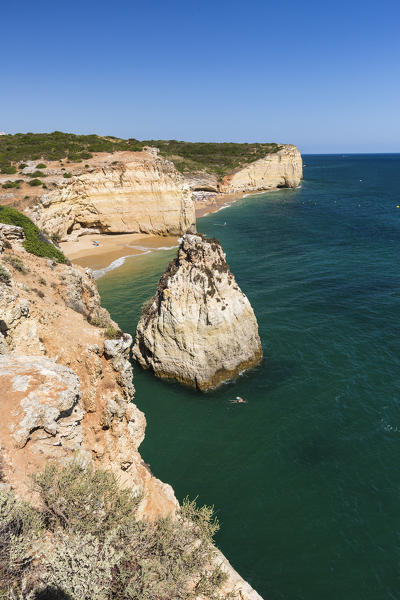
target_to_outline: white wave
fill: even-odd
[[[216,209],[215,213],[219,212],[224,209],[229,207],[230,205],[231,204],[227,204],[222,206],[217,210]]]
[[[141,256],[145,254],[147,254],[151,252],[151,250],[148,250],[139,255],[137,254],[129,255],[121,257],[115,260],[109,265],[106,267],[97,270],[93,270],[93,275],[95,279],[98,279],[105,275],[108,271],[114,270],[120,267],[125,263],[126,259],[132,257],[137,256]]]
[[[174,248],[178,248],[178,245],[166,247],[159,247],[151,249],[144,247],[139,246],[127,245],[131,248],[136,249],[140,249],[142,252],[139,254],[133,254],[124,256],[114,260],[111,264],[106,267],[97,270],[93,270],[93,275],[96,280],[104,276],[108,272],[116,269],[122,266],[127,258],[143,256],[143,255],[148,254],[156,250],[169,250]]]

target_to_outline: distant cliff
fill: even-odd
[[[211,173],[204,170],[191,173],[185,173],[185,178],[191,189],[221,193],[240,193],[264,191],[281,187],[294,188],[298,186],[302,178],[302,160],[300,152],[296,146],[287,144],[279,146],[279,150],[238,168],[227,174],[221,180],[216,173]]]

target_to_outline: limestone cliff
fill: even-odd
[[[277,152],[270,153],[264,157],[236,170],[219,180],[216,174],[205,171],[198,171],[191,173],[185,173],[185,178],[192,191],[206,191],[220,193],[239,193],[254,192],[285,187],[294,188],[298,186],[302,178],[302,160],[300,152],[295,145],[281,144]]]
[[[142,367],[151,368],[158,377],[170,378],[205,391],[215,387],[227,380],[235,377],[244,370],[257,365],[263,357],[257,323],[253,310],[247,298],[238,286],[226,262],[224,253],[218,241],[193,234],[187,234],[182,237],[176,260],[172,261],[160,280],[156,294],[144,308],[137,329],[133,355]]]
[[[89,464],[111,470],[117,475],[121,485],[143,489],[144,495],[140,508],[141,515],[150,519],[175,512],[178,505],[171,487],[155,478],[137,450],[144,437],[146,423],[144,415],[133,402],[134,392],[129,354],[132,338],[121,332],[100,303],[98,292],[90,270],[60,264],[28,254],[22,247],[24,237],[22,228],[4,225],[0,229],[0,452],[2,484],[9,485],[19,494],[31,497],[31,489],[26,487],[28,475],[42,468],[47,461],[54,460],[63,463],[73,456]],[[222,555],[216,551],[215,559],[228,576],[223,592],[227,595],[233,592],[243,600],[261,600],[259,595],[237,574]]]
[[[145,233],[179,235],[189,230],[195,230],[195,215],[189,187],[171,162],[158,156],[156,152],[149,150],[143,153],[122,152],[107,156],[109,160],[87,171],[77,172],[69,178],[58,178],[56,187],[41,195],[38,202],[30,211],[30,215],[39,227],[51,235],[64,239],[71,234],[78,235],[86,230],[107,233]]]
[[[302,178],[302,160],[300,152],[296,146],[287,144],[281,146],[279,151],[268,155],[252,163],[232,174],[225,176],[220,186],[220,192],[254,192],[283,187],[294,188],[298,186]]]

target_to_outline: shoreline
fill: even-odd
[[[153,251],[170,249],[178,246],[179,236],[165,236],[153,234],[133,233],[109,234],[102,233],[98,234],[90,234],[79,237],[76,241],[60,242],[60,249],[71,262],[81,266],[91,268],[95,273],[96,278],[102,277],[105,273],[122,265],[128,257],[143,255]],[[222,194],[210,195],[195,201],[195,212],[197,220],[201,218],[227,208],[232,204],[239,200],[249,196],[260,194],[276,190],[267,190],[259,192]],[[98,246],[94,245],[94,241],[100,242]]]

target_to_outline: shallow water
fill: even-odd
[[[149,427],[140,451],[156,476],[172,484],[180,501],[187,494],[215,507],[222,526],[216,541],[236,569],[268,600],[383,600],[400,598],[399,550],[400,432],[399,372],[400,362],[400,277],[398,261],[400,250],[400,170],[400,155],[304,156],[305,168],[301,188],[245,198],[223,211],[199,220],[198,229],[220,240],[239,284],[248,296],[257,315],[265,357],[261,367],[207,395],[161,381],[135,367],[136,402],[146,415]],[[134,333],[142,303],[152,295],[160,275],[176,250],[134,257],[98,281],[103,302],[124,330]],[[230,400],[238,395],[248,400],[246,405],[231,404]]]

